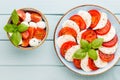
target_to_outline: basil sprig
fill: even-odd
[[[26,31],[28,28],[28,26],[24,24],[22,24],[22,23],[18,25],[19,21],[19,17],[16,10],[14,10],[11,15],[11,20],[12,22],[7,24],[4,26],[4,30],[9,33],[13,33],[10,38],[10,39],[15,46],[18,46],[22,38],[21,34],[19,33]]]
[[[103,39],[102,38],[98,38],[94,40],[90,43],[86,40],[82,39],[80,41],[81,48],[76,51],[73,56],[73,58],[80,59],[82,59],[86,57],[87,54],[91,59],[96,60],[97,60],[98,57],[97,54],[96,50],[100,47],[101,47],[102,43],[103,43]]]

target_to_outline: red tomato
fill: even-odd
[[[73,59],[73,63],[76,68],[81,69],[81,60],[79,59]]]
[[[109,20],[108,20],[106,25],[101,29],[96,30],[96,33],[99,35],[103,35],[109,32],[110,28],[111,28],[111,24]]]
[[[78,15],[74,15],[70,17],[70,21],[71,20],[77,23],[81,31],[82,30],[86,29],[86,24],[82,17]]]
[[[89,69],[96,70],[99,68],[94,64],[94,62],[90,57],[88,61],[88,66],[91,68]]]
[[[22,10],[17,10],[17,13],[20,18],[20,19],[25,20],[26,16],[25,12]]]
[[[31,13],[31,20],[34,22],[39,22],[42,18],[40,17],[42,16],[37,13]]]
[[[35,30],[34,37],[40,40],[43,40],[46,35],[46,31],[44,29],[38,28]]]
[[[111,41],[105,42],[101,45],[103,46],[108,47],[116,46],[115,45],[118,41],[118,36],[116,34],[115,36]]]
[[[64,57],[67,50],[73,46],[76,45],[76,42],[71,41],[67,41],[69,42],[66,42],[61,46],[60,51],[61,55]]]
[[[101,17],[101,14],[96,10],[90,10],[87,12],[89,12],[92,18],[92,21],[90,27],[91,28],[97,27],[96,26],[98,23]]]
[[[74,36],[76,39],[77,35],[77,34],[75,30],[71,28],[67,27],[62,28],[59,32],[58,36],[66,35],[65,34]]]
[[[22,45],[21,46],[25,47],[29,46],[29,39],[23,39],[22,41]]]
[[[88,42],[92,42],[93,40],[97,38],[97,37],[96,33],[92,30],[86,30],[86,31],[82,33],[82,39],[84,39],[88,41]]]
[[[28,29],[29,35],[29,39],[33,38],[35,30],[35,28],[33,27],[29,27]]]
[[[100,51],[99,50],[99,55],[101,59],[102,60],[106,62],[109,62],[113,60],[115,55],[113,54],[105,54]]]
[[[29,32],[27,31],[21,33],[22,35],[23,40],[24,39],[28,39],[29,35]]]

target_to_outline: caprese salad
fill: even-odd
[[[20,9],[18,10],[14,10],[11,15],[10,22],[9,20],[8,24],[5,25],[4,29],[8,34],[11,41],[15,46],[20,46],[25,48],[39,46],[44,38],[46,37],[47,31],[46,27],[46,23],[42,16],[42,14],[38,13],[40,12],[29,10]]]
[[[92,10],[84,11],[86,10],[81,10],[77,13],[73,15],[70,16],[69,19],[63,22],[62,27],[59,31],[58,34],[58,38],[57,38],[55,43],[58,45],[60,52],[61,56],[69,62],[72,62],[74,66],[78,69],[88,72],[92,71],[97,70],[104,67],[110,62],[114,59],[116,48],[117,50],[118,38],[118,37],[115,30],[115,26],[111,24],[109,18],[105,12],[102,12],[95,9],[90,9]]]

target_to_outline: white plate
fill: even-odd
[[[117,62],[119,59],[120,55],[119,51],[120,53],[120,43],[119,45],[120,40],[118,42],[118,48],[115,54],[115,56],[114,60],[111,61],[106,67],[99,69],[95,71],[90,72],[86,72],[82,70],[80,70],[74,67],[74,65],[72,63],[68,62],[61,56],[59,48],[56,43],[56,39],[58,38],[58,33],[62,27],[62,23],[70,18],[70,16],[74,15],[75,14],[79,12],[77,11],[83,10],[87,11],[91,9],[95,9],[101,12],[105,12],[107,14],[108,18],[113,26],[115,27],[117,35],[118,35],[118,39],[120,39],[120,26],[118,19],[115,17],[113,13],[112,13],[108,10],[102,7],[95,5],[80,5],[82,6],[78,6],[70,10],[65,14],[63,16],[59,21],[56,27],[54,34],[54,44],[55,50],[59,58],[64,65],[71,70],[77,73],[84,75],[93,75],[100,74],[108,70],[114,66]]]

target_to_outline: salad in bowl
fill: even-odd
[[[5,32],[6,31],[9,38],[13,45],[19,48],[24,49],[33,49],[39,47],[45,40],[48,34],[48,24],[47,20],[43,14],[39,11],[35,9],[31,8],[21,8],[23,9],[13,10],[13,11],[10,18],[8,22],[4,27]]]
[[[74,8],[67,12],[59,21],[55,30],[54,37],[54,43],[56,52],[61,61],[71,70],[77,73],[85,75],[94,75],[102,73],[106,71],[116,64],[115,63],[119,60],[119,55],[118,51],[119,45],[119,36],[120,34],[118,30],[120,29],[119,21],[117,19],[111,12],[106,9],[96,5],[83,5]]]

